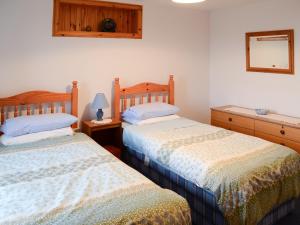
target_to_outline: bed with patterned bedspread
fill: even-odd
[[[213,193],[219,208],[223,214],[228,224],[233,225],[256,225],[271,211],[276,207],[300,196],[300,155],[291,149],[257,138],[203,124],[183,118],[173,120],[139,126],[129,125],[124,127],[123,140],[128,149],[138,152],[145,157],[145,163],[154,162],[160,169],[167,170],[177,180],[183,177],[185,184],[190,183]]]
[[[134,170],[124,164],[93,141],[84,134],[75,134],[75,136],[51,139],[25,145],[10,147],[0,146],[0,224],[7,225],[23,225],[47,224],[56,225],[103,224],[107,225],[130,224],[191,224],[189,205],[183,198],[171,191],[162,189]]]

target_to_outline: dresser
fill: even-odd
[[[300,118],[296,118],[277,114],[270,114],[265,116],[261,116],[256,114],[255,110],[234,106],[225,106],[221,107],[211,108],[211,124],[215,126],[254,136],[276,143],[289,147],[295,150],[300,154]]]

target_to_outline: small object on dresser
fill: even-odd
[[[116,32],[116,27],[117,27],[116,23],[113,19],[109,18],[105,18],[101,23],[100,26],[100,30],[103,32]]]
[[[103,116],[104,114],[102,109],[110,107],[109,106],[108,102],[104,94],[103,93],[100,93],[96,94],[96,95],[92,104],[92,108],[98,110],[96,114],[97,118],[97,121],[101,121],[103,120]]]
[[[259,115],[267,115],[269,112],[269,110],[265,109],[255,109],[256,114]]]

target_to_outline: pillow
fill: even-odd
[[[3,145],[7,146],[24,144],[38,141],[46,139],[59,137],[66,136],[72,136],[74,133],[73,129],[71,127],[67,127],[67,128],[58,129],[50,131],[46,131],[35,133],[24,135],[16,137],[11,137],[6,135],[2,135],[0,138],[0,143]]]
[[[155,123],[160,122],[172,120],[180,118],[180,116],[176,115],[168,115],[170,116],[157,117],[144,120],[137,120],[130,118],[123,117],[125,118],[123,118],[125,122],[135,125],[142,125]]]
[[[179,108],[175,106],[169,104],[163,103],[145,103],[147,104],[142,104],[131,107],[124,112],[122,116],[124,117],[133,119],[138,120],[143,120],[151,118],[159,117],[164,116],[176,114],[178,111],[179,113]]]
[[[34,133],[53,130],[68,127],[74,123],[77,122],[77,118],[71,115],[63,113],[56,113],[54,114],[46,114],[40,115],[22,116],[14,118],[7,119],[1,128],[1,130],[5,135],[13,137]]]

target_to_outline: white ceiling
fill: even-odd
[[[152,1],[156,1],[160,3],[165,4],[172,5],[180,7],[187,7],[192,8],[190,7],[206,10],[213,10],[221,8],[233,6],[237,5],[248,4],[248,3],[262,1],[260,0],[206,0],[205,2],[190,4],[180,4],[172,2],[172,0],[149,0]],[[148,0],[143,0],[146,1],[150,1]]]

